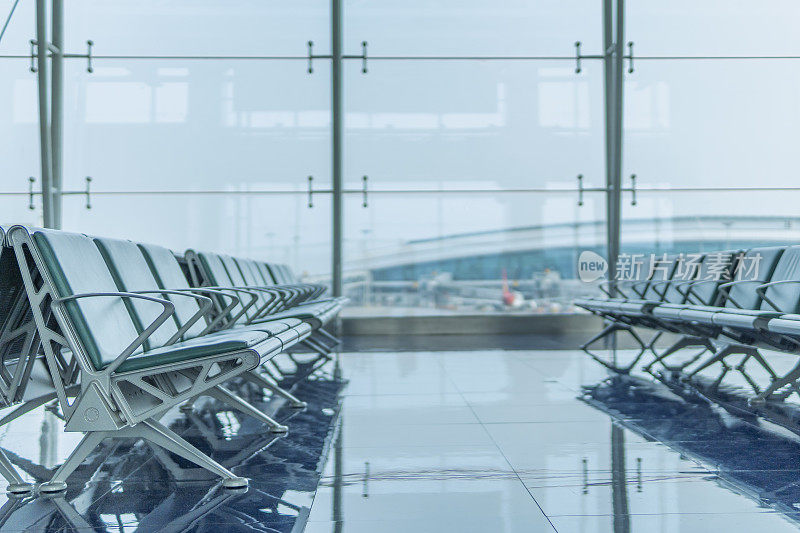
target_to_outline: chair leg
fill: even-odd
[[[154,420],[146,420],[133,427],[127,428],[129,435],[143,438],[197,465],[218,475],[223,478],[223,488],[242,488],[247,486],[248,482],[246,478],[236,476],[231,472],[193,446],[164,425]]]
[[[715,352],[710,358],[705,361],[698,367],[691,371],[687,376],[687,378],[691,379],[703,370],[718,362],[724,363],[724,359],[730,356],[740,352],[734,349],[733,345],[729,345]]]
[[[40,485],[40,492],[49,493],[64,491],[67,487],[66,480],[69,476],[98,445],[105,439],[113,435],[114,432],[102,431],[87,433],[76,448],[63,464],[56,471],[50,481]]]
[[[716,363],[720,362],[722,367],[720,374],[712,383],[710,388],[713,392],[718,389],[727,373],[733,370],[738,371],[753,390],[756,396],[749,401],[753,404],[763,403],[771,394],[785,385],[794,382],[797,378],[791,378],[787,375],[788,381],[781,383],[773,369],[756,348],[750,346],[734,345],[728,345],[720,350],[698,367],[692,370],[685,378],[689,383],[700,372]],[[770,375],[771,385],[763,393],[756,382],[748,372],[746,364],[751,358],[755,361]],[[741,355],[745,356],[735,366],[731,366],[724,361],[732,355]],[[798,371],[797,376],[800,377],[800,371],[797,367],[792,372]],[[800,393],[800,388],[795,389]]]
[[[321,335],[332,341],[334,346],[336,346],[342,343],[342,340],[332,335],[324,329],[320,328],[316,331]]]
[[[0,473],[9,483],[7,491],[13,494],[22,494],[30,492],[33,490],[33,485],[24,481],[18,472],[14,467],[4,452],[0,449]]]
[[[244,400],[218,384],[204,393],[215,398],[246,414],[259,420],[268,426],[271,433],[277,433],[284,434],[288,432],[288,427],[279,423]]]
[[[581,349],[593,359],[605,367],[614,372],[620,374],[629,374],[644,354],[646,350],[646,345],[641,338],[631,326],[613,322],[605,328],[603,330],[581,346]],[[601,357],[591,352],[589,348],[592,344],[618,331],[627,332],[639,344],[639,351],[632,362],[628,366],[622,367],[606,361]]]
[[[288,401],[291,408],[300,409],[307,407],[307,403],[299,399],[279,386],[269,378],[255,371],[252,371],[242,374],[242,377],[251,382],[259,386],[269,390]]]
[[[790,384],[791,388],[788,394],[784,395],[778,399],[784,400],[792,392],[798,392],[800,395],[800,387],[798,387],[797,381],[800,380],[800,362],[795,367],[784,376],[779,378],[773,374],[772,383],[762,392],[750,400],[751,405],[762,405],[773,396],[775,392]],[[766,361],[763,361],[762,366],[766,364]]]
[[[100,443],[107,438],[125,438],[144,439],[173,453],[223,478],[223,487],[228,488],[239,488],[246,487],[248,483],[246,479],[236,476],[231,472],[193,446],[167,427],[153,419],[149,419],[131,427],[127,427],[117,431],[101,431],[87,433],[73,452],[67,459],[56,471],[50,481],[42,484],[39,489],[45,493],[52,493],[64,491],[67,487],[66,479]]]
[[[680,372],[697,361],[708,351],[713,353],[717,350],[708,338],[684,335],[674,343],[661,354],[657,353],[654,348],[652,350],[655,358],[652,362],[645,366],[643,370],[652,374],[652,368],[655,364],[659,363],[667,370],[674,373]],[[667,357],[685,348],[693,346],[703,347],[703,350],[687,361],[677,366],[671,365],[667,365],[664,361]]]

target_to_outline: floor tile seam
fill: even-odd
[[[472,405],[464,398],[462,393],[462,397],[481,425],[489,439],[493,442],[498,451],[513,472],[519,482],[523,487],[544,517],[555,532],[558,533],[557,529],[533,494],[524,483],[515,468],[492,435],[474,411]],[[451,377],[440,358],[439,361],[445,375],[455,389],[461,394],[461,390]]]

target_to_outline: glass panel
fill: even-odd
[[[678,192],[660,191],[638,193],[636,207],[630,204],[630,195],[624,198],[622,209],[623,214],[622,231],[623,250],[667,252],[674,251],[704,251],[743,248],[776,244],[790,244],[800,241],[800,218],[797,207],[800,202],[800,190],[786,192],[723,191],[705,192],[700,191]]]
[[[36,2],[20,0],[17,4],[12,17],[8,18],[14,4],[13,0],[0,3],[0,25],[8,21],[8,25],[0,43],[0,54],[21,54],[30,55],[30,40],[35,39],[36,29],[35,15],[36,9]],[[35,77],[32,73],[30,77]]]
[[[800,4],[793,0],[770,0],[755,2],[751,0],[674,0],[667,2],[626,2],[626,39],[635,42],[635,55],[648,56],[768,55],[800,55],[800,37],[796,30],[800,21]]]
[[[2,148],[0,159],[0,193],[13,191],[24,192],[28,191],[28,178],[33,177],[37,180],[35,186],[38,191],[41,187],[39,178],[41,171],[39,154],[38,106],[36,76],[30,72],[28,62],[20,59],[2,59],[0,65],[0,141]],[[27,197],[18,200],[27,206]]]
[[[437,193],[410,194],[374,193],[368,196],[368,207],[363,209],[359,195],[346,195],[345,272],[348,294],[353,300],[351,313],[447,314],[477,312],[552,312],[573,310],[570,303],[576,296],[594,292],[595,285],[584,284],[576,279],[577,258],[586,249],[605,255],[605,201],[603,193],[586,194],[584,206],[578,207],[574,194],[496,193],[491,194]],[[508,292],[503,289],[503,275],[509,279]]]
[[[331,235],[327,230],[331,217],[331,203],[329,194],[315,194],[313,209],[307,208],[307,198],[303,195],[165,195],[161,194],[129,195],[93,195],[91,210],[85,208],[85,198],[78,196],[66,196],[64,202],[64,229],[164,245],[178,252],[191,248],[209,250],[288,264],[299,274],[330,277]]]
[[[88,39],[94,40],[94,53],[101,55],[233,55],[237,56],[268,55],[307,56],[307,41],[314,41],[314,53],[330,53],[330,41],[329,0],[294,0],[290,1],[260,0],[234,0],[197,2],[192,0],[174,0],[167,2],[152,0],[113,2],[98,0],[84,0],[80,2],[66,2],[65,18],[67,50],[73,52],[85,52]]]
[[[183,61],[179,63],[161,60],[122,62],[115,60],[96,60],[94,74],[88,74],[80,62],[69,62],[65,100],[65,189],[84,189],[84,176],[93,176],[93,188],[99,191],[142,190],[307,190],[307,176],[314,175],[316,189],[330,183],[330,64],[320,61],[311,75],[299,61]]]
[[[368,41],[369,55],[380,56],[439,56],[443,55],[468,56],[481,55],[524,56],[574,56],[574,41],[582,41],[584,53],[600,53],[602,49],[602,3],[583,0],[542,0],[535,2],[516,0],[493,2],[485,0],[445,0],[434,2],[423,0],[383,0],[379,2],[350,0],[345,2],[345,50],[350,54],[361,54],[361,41]]]
[[[797,96],[800,91],[800,74],[794,61],[719,61],[637,61],[634,74],[626,74],[625,115],[624,181],[634,172],[641,187],[714,187],[797,186],[797,138],[800,113]]]
[[[29,209],[29,199],[27,194],[0,194],[0,225],[6,225],[23,224],[41,227],[42,222],[41,196],[36,196],[34,200],[34,210]]]
[[[604,112],[601,65],[596,62],[586,64],[581,74],[574,74],[574,63],[534,61],[516,62],[445,62],[394,61],[373,63],[365,76],[358,62],[347,62],[345,73],[346,118],[345,179],[349,186],[360,188],[361,175],[369,175],[369,187],[377,189],[439,189],[576,188],[576,175],[584,174],[586,186],[602,186],[604,182]]]

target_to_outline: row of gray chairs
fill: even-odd
[[[751,400],[756,405],[769,400],[781,400],[800,390],[796,382],[800,377],[800,363],[780,377],[760,352],[760,348],[795,354],[800,353],[800,246],[754,248],[743,250],[645,258],[635,278],[603,284],[607,297],[578,299],[575,304],[608,320],[609,325],[582,347],[594,358],[617,373],[630,373],[646,352],[651,351],[655,358],[643,369],[649,372],[665,369],[672,375],[679,374],[688,381],[716,363],[720,364],[720,373],[713,385],[718,386],[727,373],[733,370],[741,372],[756,394]],[[620,331],[629,332],[640,346],[639,352],[627,366],[612,364],[589,349],[600,340]],[[701,351],[678,365],[668,363],[666,359],[686,347],[701,346]],[[750,360],[756,362],[770,378],[767,384],[757,384],[746,365]],[[663,332],[677,335],[679,340],[659,354],[655,343]],[[645,345],[635,328],[647,328],[658,332],[650,343]],[[734,356],[742,357],[736,365],[730,365],[725,361]]]
[[[259,262],[225,257],[226,275],[210,285],[192,286],[178,256],[162,246],[14,225],[1,233],[0,264],[0,407],[16,407],[0,420],[1,426],[42,405],[53,404],[68,431],[85,433],[78,447],[39,489],[43,492],[65,491],[67,478],[104,439],[141,438],[221,477],[225,488],[242,488],[247,482],[203,453],[159,421],[174,406],[189,410],[198,396],[211,396],[265,423],[270,431],[281,435],[288,429],[228,389],[225,382],[244,379],[269,392],[293,408],[303,409],[304,403],[282,387],[281,375],[266,367],[278,354],[291,352],[314,335],[329,339],[322,349],[315,340],[310,346],[327,356],[337,340],[324,329],[345,302],[340,299],[321,299],[322,287],[297,283],[279,284]],[[33,490],[0,450],[0,473],[8,480],[11,493]],[[242,278],[232,276],[235,266]]]

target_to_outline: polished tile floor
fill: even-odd
[[[339,396],[343,383],[323,377],[298,384],[294,392],[309,404],[304,411],[291,410],[281,401],[266,400],[258,390],[244,383],[228,382],[227,386],[262,410],[290,428],[289,434],[280,438],[270,433],[262,422],[231,410],[228,406],[207,398],[199,399],[191,413],[183,413],[176,409],[170,411],[160,420],[227,468],[250,480],[247,490],[225,490],[219,486],[219,478],[158,448],[131,440],[105,440],[69,478],[67,492],[54,496],[36,495],[16,497],[0,494],[0,532],[207,532],[283,532],[302,531],[320,478],[323,458],[329,451],[338,418]],[[0,444],[27,480],[39,482],[51,478],[54,467],[63,462],[80,439],[80,435],[63,432],[63,423],[56,417],[40,409],[27,414],[2,428]]]
[[[522,532],[795,532],[800,521],[800,438],[758,428],[756,423],[728,415],[717,407],[675,396],[660,385],[638,381],[609,381],[603,369],[579,351],[474,350],[464,351],[342,353],[340,368],[349,382],[340,399],[341,382],[308,383],[297,394],[310,401],[309,410],[292,414],[278,408],[274,416],[290,421],[290,436],[275,441],[261,425],[212,402],[203,402],[192,416],[174,412],[163,421],[252,482],[246,494],[219,491],[215,481],[140,444],[107,447],[91,457],[70,480],[71,490],[61,498],[0,499],[0,531],[90,531],[295,532]],[[0,430],[0,444],[31,479],[46,479],[76,444],[79,436],[63,433],[59,419],[38,410]]]
[[[707,406],[704,410],[660,401],[626,394],[600,396],[593,406],[582,400],[582,385],[600,383],[608,375],[579,351],[499,351],[348,353],[340,357],[345,376],[350,380],[343,403],[340,432],[329,458],[305,530],[311,532],[550,532],[774,532],[798,530],[791,514],[791,497],[783,498],[783,506],[758,503],[758,485],[780,474],[788,489],[795,478],[800,486],[800,449],[783,448],[782,461],[773,461],[768,470],[753,457],[769,457],[770,451],[792,440],[788,437],[765,438]],[[738,474],[727,472],[726,461],[739,459]],[[728,457],[712,453],[727,443]],[[738,449],[750,449],[750,455],[737,454]]]

